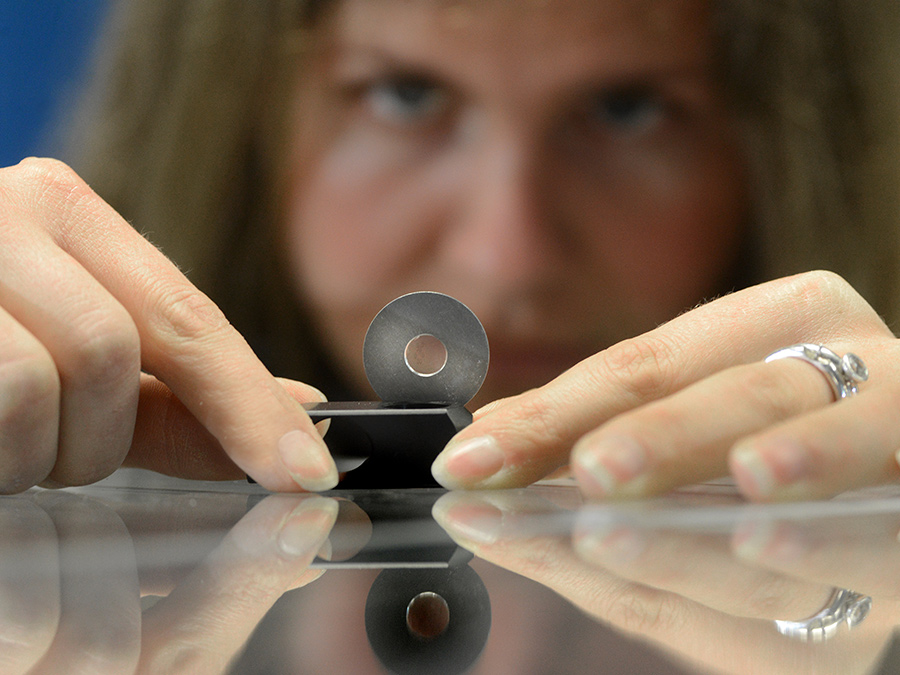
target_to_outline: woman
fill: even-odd
[[[296,402],[319,397],[308,386],[273,380],[239,336],[243,333],[273,371],[324,388],[331,397],[367,395],[359,356],[364,328],[381,306],[404,292],[429,288],[454,295],[480,315],[492,342],[492,369],[478,403],[536,388],[575,363],[561,378],[482,413],[438,459],[434,475],[450,486],[505,486],[536,480],[564,463],[577,440],[573,466],[586,494],[644,493],[723,473],[729,450],[741,439],[789,417],[830,439],[857,440],[873,420],[889,422],[892,334],[869,306],[837,277],[819,274],[757,287],[705,305],[641,338],[626,341],[707,298],[787,273],[821,267],[838,271],[886,315],[893,309],[896,236],[886,225],[894,207],[871,185],[866,77],[884,82],[853,38],[862,29],[872,46],[867,11],[804,3],[564,1],[554,2],[272,2],[263,9],[234,0],[125,4],[112,22],[107,69],[87,106],[77,168],[116,213],[64,166],[30,162],[4,172],[5,241],[0,306],[5,310],[8,401],[3,422],[5,489],[90,482],[124,463],[194,477],[235,477],[243,471],[275,490],[329,488],[338,476],[320,438]],[[800,414],[828,403],[828,382],[796,358],[759,366],[766,353],[795,342],[820,340],[870,362],[874,375],[859,397],[819,419]],[[896,476],[891,435],[876,440],[857,474],[832,468],[813,494]],[[755,446],[732,454],[732,470],[748,497],[774,498]],[[710,400],[741,412],[733,423],[693,416],[711,409]],[[124,215],[187,271],[189,280],[126,225]]]

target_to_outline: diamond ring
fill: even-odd
[[[829,639],[836,634],[840,624],[846,622],[849,628],[853,628],[864,620],[870,611],[872,604],[872,597],[846,589],[835,589],[829,603],[818,613],[806,619],[798,621],[775,620],[776,628],[782,635],[805,642],[821,642]]]
[[[799,358],[811,364],[823,373],[831,386],[836,400],[849,397],[858,393],[858,383],[868,379],[868,370],[861,358],[854,354],[848,353],[841,357],[831,350],[820,345],[804,343],[790,346],[773,352],[765,359],[766,363],[783,358]]]

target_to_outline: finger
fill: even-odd
[[[229,458],[218,441],[165,385],[149,374],[142,374],[139,403],[131,446],[122,466],[147,469],[169,476],[200,480],[237,480],[245,476],[244,472]]]
[[[743,494],[754,500],[765,501],[822,498],[856,487],[894,481],[900,478],[900,471],[895,454],[900,445],[900,420],[897,415],[897,402],[900,398],[900,392],[892,385],[864,391],[860,395],[785,422],[744,440],[733,449],[730,459],[731,470]]]
[[[727,369],[689,386],[670,396],[621,415],[580,439],[573,448],[572,465],[582,491],[589,497],[641,496],[663,492],[676,486],[715,478],[726,474],[728,450],[741,438],[815,407],[831,403],[832,395],[826,379],[808,365],[791,358],[769,363],[761,362]]]
[[[738,617],[712,609],[681,595],[628,581],[588,563],[573,551],[568,536],[533,536],[521,514],[504,510],[510,502],[480,493],[469,495],[450,493],[436,503],[434,516],[455,541],[482,559],[532,580],[554,591],[590,616],[630,634],[654,641],[693,662],[720,672],[723,663],[750,664],[760,673],[795,673],[798,662],[808,666],[811,672],[832,672],[833,668],[853,668],[876,661],[873,642],[842,644],[838,652],[826,644],[811,654],[807,645],[789,640],[778,634],[771,621]],[[891,632],[887,627],[878,637],[880,648]],[[859,627],[864,631],[876,627],[874,623]]]
[[[829,343],[856,332],[889,336],[890,332],[873,310],[840,278],[828,273],[816,272],[779,280],[734,293],[697,308],[640,337],[619,343],[580,363],[544,387],[519,396],[461,431],[435,461],[432,473],[446,487],[506,487],[533,482],[564,463],[575,440],[618,414],[671,394],[722,369],[760,360],[779,347],[816,338]]]
[[[316,496],[296,497],[273,495],[261,502],[240,521],[215,551],[183,582],[144,614],[141,672],[172,672],[175,667],[190,663],[190,670],[198,672],[222,672],[278,598],[287,590],[312,581],[321,574],[321,570],[312,571],[307,568],[326,539],[338,513],[337,501]]]
[[[4,246],[0,247],[0,269],[4,270],[0,290],[0,306],[39,342],[52,359],[58,374],[58,422],[45,420],[52,427],[60,426],[48,483],[55,485],[80,485],[101,479],[116,469],[127,451],[132,433],[137,400],[140,365],[140,342],[134,324],[126,311],[79,263],[44,236],[35,235],[27,228],[20,228],[3,236]],[[42,362],[32,361],[36,377],[46,378]]]
[[[46,221],[55,223],[53,240],[83,265],[125,307],[138,329],[143,367],[167,385],[192,414],[211,432],[234,462],[264,486],[272,490],[327,489],[337,484],[337,470],[322,440],[302,408],[269,373],[215,305],[192,285],[181,272],[89,189],[70,169],[55,163],[31,161],[13,168],[32,200],[31,206]]]
[[[810,616],[826,604],[832,592],[831,586],[746,565],[731,552],[730,536],[639,528],[623,523],[607,527],[598,527],[586,517],[577,524],[573,536],[574,547],[584,559],[634,583],[674,593],[733,616],[774,620],[789,616]]]
[[[568,537],[534,535],[529,524],[532,509],[542,510],[539,502],[520,495],[511,500],[482,493],[449,493],[435,504],[434,516],[457,542],[483,559],[541,584],[554,591],[590,616],[630,634],[651,640],[696,664],[720,673],[723,664],[738,664],[736,672],[743,672],[739,664],[753,664],[753,672],[794,674],[799,662],[807,672],[867,672],[890,637],[894,622],[886,622],[884,616],[872,616],[854,632],[855,641],[820,644],[811,652],[808,644],[787,639],[776,631],[771,621],[739,617],[712,609],[687,597],[628,581],[588,563],[574,552]]]
[[[0,538],[5,544],[0,559],[0,666],[0,672],[12,675],[29,672],[49,649],[56,634],[60,615],[60,575],[57,533],[52,521],[45,511],[24,496],[0,500]]]
[[[38,498],[39,503],[52,518],[59,536],[59,559],[61,578],[61,614],[56,634],[50,648],[35,669],[35,673],[91,674],[96,673],[134,673],[141,648],[140,639],[141,618],[136,563],[130,536],[121,520],[112,509],[98,502],[64,493],[44,493]]]
[[[794,578],[798,577],[834,587],[851,589],[873,596],[879,604],[898,600],[900,596],[900,581],[894,573],[900,563],[900,544],[898,538],[900,519],[896,513],[870,514],[864,516],[819,518],[812,521],[798,521],[755,519],[743,523],[734,533],[731,543],[736,555],[749,563]]]
[[[239,480],[247,475],[232,461],[218,441],[177,398],[168,387],[151,375],[142,372],[139,404],[131,446],[122,466],[146,469],[169,476],[197,480]],[[301,401],[317,395],[317,391],[303,384],[277,378],[290,395]],[[320,434],[328,428],[317,425]]]
[[[499,410],[510,403],[514,403],[518,397],[516,396],[509,397],[495,400],[484,405],[473,413],[473,419],[478,420]]]
[[[248,512],[248,493],[227,491],[168,490],[164,492],[131,490],[124,499],[110,500],[110,504],[125,524],[132,539],[137,566],[141,595],[166,596],[179,583],[189,576],[200,563],[221,544],[224,537]],[[166,545],[160,545],[160,532],[171,532]],[[172,550],[178,550],[173,557]]]
[[[339,562],[349,560],[362,550],[371,540],[373,529],[372,521],[363,509],[353,502],[342,498],[338,503],[339,510],[335,525],[328,536],[328,544],[330,548],[327,559],[331,562]]]
[[[0,493],[9,494],[23,491],[45,479],[53,467],[56,459],[59,410],[60,382],[53,359],[41,343],[0,307]]]
[[[239,480],[247,475],[227,455],[218,441],[177,398],[168,387],[151,375],[142,372],[140,396],[133,439],[123,466],[146,469],[174,477],[198,480]],[[312,396],[323,396],[317,390],[302,383],[276,378],[290,395],[299,401],[309,400]],[[315,426],[321,435],[328,429],[326,420]]]
[[[458,544],[479,555],[482,547],[511,542],[515,540],[542,538],[547,541],[569,541],[574,515],[573,506],[569,500],[561,499],[550,489],[531,488],[527,490],[451,492],[439,497],[432,509],[432,516]]]

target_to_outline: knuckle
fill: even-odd
[[[121,462],[108,458],[102,458],[92,457],[90,463],[83,462],[77,466],[70,464],[64,467],[56,466],[48,477],[56,484],[69,487],[75,487],[89,485],[108,477],[121,466]]]
[[[519,545],[515,547],[516,567],[516,572],[527,578],[538,579],[552,587],[562,580],[559,575],[563,572],[558,570],[559,552],[559,542],[549,539],[533,538],[535,539],[520,540]]]
[[[834,333],[831,337],[842,336],[857,338],[863,332],[868,332],[889,337],[893,336],[892,332],[875,310],[865,299],[848,281],[838,274],[827,270],[815,270],[800,274],[783,281],[782,292],[787,295],[789,303],[794,303],[799,315],[807,317],[815,322],[817,330],[823,334]]]
[[[83,217],[72,216],[102,201],[75,171],[62,161],[49,158],[26,158],[17,165],[0,170],[0,231],[10,233],[21,229],[29,224],[33,227],[43,228],[65,247],[65,239],[72,236],[72,225]]]
[[[60,380],[54,363],[48,354],[30,354],[19,358],[0,363],[0,390],[3,394],[0,398],[0,428],[9,428],[16,421],[26,418],[31,418],[46,410],[55,411],[58,404],[60,392]]]
[[[195,642],[189,641],[183,633],[178,634],[178,639],[173,638],[174,627],[161,632],[143,644],[140,659],[140,672],[156,673],[175,672],[202,672],[209,667],[212,648]],[[185,626],[177,626],[180,631],[187,632]]]
[[[523,396],[516,407],[515,419],[509,421],[510,428],[528,430],[524,437],[533,440],[535,446],[523,448],[511,448],[507,461],[510,465],[520,468],[536,460],[541,455],[546,455],[547,448],[554,447],[567,446],[568,435],[571,431],[565,421],[563,415],[564,407],[547,396],[535,392],[531,395]]]
[[[603,358],[598,361],[599,369],[594,370],[595,383],[599,388],[608,389],[611,384],[623,389],[639,401],[655,400],[671,392],[674,384],[675,372],[671,346],[658,336],[645,335],[618,343],[603,352]]]
[[[52,467],[55,456],[60,384],[55,365],[48,354],[34,353],[0,363],[0,494],[12,494],[24,491],[36,484],[45,477]]]
[[[209,339],[233,329],[223,312],[207,297],[195,288],[186,287],[168,292],[163,291],[155,294],[158,299],[148,308],[147,325],[151,341],[160,346],[169,347],[192,341]]]
[[[74,328],[72,335],[74,344],[71,353],[61,367],[67,377],[72,378],[79,388],[102,388],[106,386],[117,387],[128,381],[129,385],[139,376],[140,366],[140,340],[135,326],[124,311],[106,311],[98,318],[92,317],[83,323],[91,324],[81,328]]]
[[[788,605],[795,597],[796,584],[789,578],[782,578],[772,577],[753,585],[747,600],[749,612],[752,616],[764,617],[784,615],[784,605]]]
[[[683,626],[685,622],[684,605],[675,595],[644,587],[632,586],[609,598],[608,617],[613,624],[630,633],[647,634],[664,634]]]
[[[849,283],[841,276],[833,272],[825,270],[815,270],[798,275],[795,279],[798,295],[802,300],[813,306],[820,306],[833,307],[835,303],[852,297],[856,300],[859,296]]]
[[[5,672],[14,673],[33,673],[35,667],[49,651],[57,633],[58,617],[52,616],[49,611],[42,609],[32,612],[38,615],[33,620],[28,616],[31,612],[14,612],[11,623],[8,618],[3,624],[4,635],[15,635],[16,639],[12,640],[4,639],[4,647],[3,660]]]
[[[29,202],[44,202],[48,199],[66,202],[90,192],[89,188],[73,169],[62,161],[50,158],[26,158],[17,165],[4,170],[3,183],[4,189],[18,192]]]
[[[56,159],[44,157],[30,157],[23,159],[18,165],[9,168],[14,172],[18,173],[25,182],[46,185],[69,185],[80,181],[75,171],[64,162]]]
[[[5,388],[12,387],[21,394],[49,395],[54,396],[58,395],[59,382],[54,362],[47,352],[40,350],[34,350],[13,358],[0,359],[0,382]],[[9,399],[3,398],[4,402]]]

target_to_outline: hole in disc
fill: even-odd
[[[439,636],[447,629],[450,619],[450,611],[447,602],[439,595],[433,592],[422,592],[413,598],[407,607],[406,618],[408,628],[415,635],[424,639],[431,639]]]
[[[407,366],[414,373],[423,377],[430,377],[440,372],[446,364],[448,355],[447,350],[442,341],[430,334],[421,334],[410,340],[404,351],[404,358]]]

